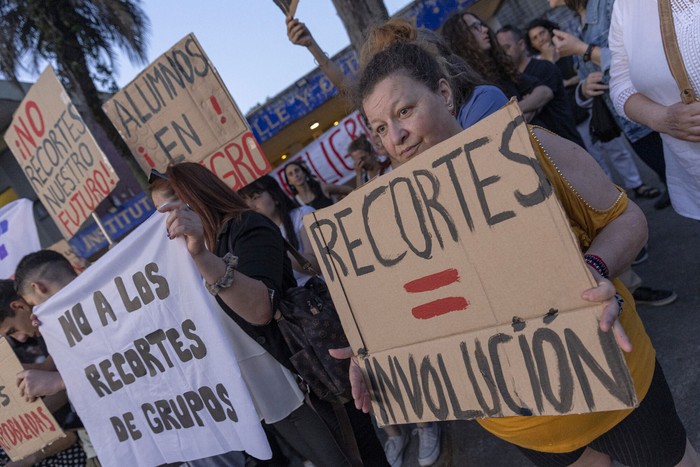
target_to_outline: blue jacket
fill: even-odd
[[[614,0],[587,0],[586,15],[585,23],[579,31],[579,37],[588,44],[593,44],[601,48],[601,66],[596,65],[593,61],[584,62],[581,56],[574,57],[578,70],[581,86],[586,76],[592,72],[602,70],[604,75],[604,82],[608,82],[611,63],[611,52],[608,46],[608,37]],[[638,124],[624,118],[616,113],[608,91],[603,96],[611,113],[615,117],[618,124],[629,140],[635,142],[653,131],[647,127]],[[590,106],[592,100],[582,101],[580,93],[577,88],[576,97],[579,105],[586,107]]]

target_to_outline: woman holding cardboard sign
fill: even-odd
[[[296,284],[279,228],[268,218],[249,209],[245,201],[212,173],[199,164],[186,162],[168,167],[165,174],[152,171],[150,187],[152,198],[159,211],[170,213],[166,222],[168,238],[183,238],[191,255],[205,282],[208,290],[235,324],[230,330],[240,369],[261,420],[301,454],[318,466],[351,465],[336,441],[340,436],[337,420],[330,405],[309,394],[307,399],[313,402],[313,406],[306,404],[291,363],[289,349],[272,321],[281,294]],[[352,409],[348,413],[361,455],[367,465],[385,465],[381,446],[372,429],[369,417]]]
[[[538,417],[508,417],[477,420],[483,427],[497,436],[518,446],[525,455],[537,465],[611,465],[611,459],[629,465],[698,465],[698,456],[688,442],[660,366],[655,361],[655,352],[637,314],[630,294],[615,277],[630,264],[647,238],[644,215],[622,192],[610,182],[592,158],[581,148],[541,128],[530,128],[530,137],[534,152],[565,211],[598,286],[581,292],[584,300],[605,304],[599,327],[604,332],[612,331],[625,356],[640,405],[637,409],[571,415]],[[394,165],[399,166],[460,132],[460,125],[449,110],[454,106],[452,89],[434,59],[421,48],[411,44],[396,43],[374,56],[364,69],[358,83],[358,101],[373,130],[377,132]],[[359,367],[352,365],[351,380],[354,384],[353,393],[357,407],[369,411],[369,395],[362,382]]]

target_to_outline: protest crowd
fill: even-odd
[[[216,157],[182,162],[168,157],[141,164],[149,176],[148,193],[157,213],[84,271],[54,250],[33,248],[0,283],[0,328],[23,367],[10,381],[23,404],[44,404],[0,421],[0,465],[78,466],[121,465],[216,466],[402,466],[412,440],[418,443],[416,464],[425,467],[438,463],[446,442],[443,438],[445,420],[473,419],[487,432],[513,445],[536,466],[700,466],[636,305],[665,306],[677,300],[677,293],[643,281],[633,266],[647,260],[648,221],[633,199],[654,199],[654,206],[700,222],[700,3],[690,0],[549,0],[550,12],[521,29],[509,24],[495,30],[473,12],[457,11],[435,32],[396,18],[374,26],[365,37],[358,75],[351,80],[327,57],[305,24],[289,14],[285,20],[290,43],[308,48],[324,71],[360,115],[367,129],[345,148],[355,176],[346,184],[324,183],[301,158],[289,161],[275,179],[266,168],[228,178],[215,170]],[[396,324],[384,347],[373,345],[373,323],[392,326],[383,313],[402,297],[479,279],[493,307],[521,298],[498,259],[484,267],[480,250],[486,250],[498,231],[546,208],[553,225],[539,225],[536,235],[555,240],[547,247],[552,261],[566,263],[560,271],[546,271],[547,257],[531,271],[581,288],[531,298],[534,303],[553,303],[548,312],[519,317],[508,311],[476,326],[450,351],[458,311],[482,306],[480,297],[451,297],[408,308],[427,334]],[[121,133],[141,127],[141,114],[127,90],[104,107]],[[211,77],[210,64],[192,36],[183,41],[193,80]],[[208,138],[184,115],[172,132],[194,147]],[[385,284],[389,277],[411,269],[425,273],[443,271],[401,284],[398,293]],[[58,430],[62,435],[14,458],[20,444]],[[467,255],[474,269],[444,269],[442,254],[460,260]],[[659,176],[659,186],[641,180],[639,160]],[[147,76],[174,77],[178,70],[154,66]],[[240,148],[247,147],[245,129],[226,137]],[[112,183],[107,165],[101,166],[105,194]],[[488,155],[500,175],[483,166],[479,155]],[[0,383],[0,406],[14,400]],[[523,363],[518,371],[508,366],[515,353]],[[662,30],[663,42],[648,31]],[[553,354],[566,356],[553,367]],[[80,135],[88,131],[77,116]],[[71,230],[83,222],[71,217]]]

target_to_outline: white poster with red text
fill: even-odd
[[[290,158],[282,165],[272,170],[270,175],[274,177],[287,193],[291,195],[284,178],[284,168],[288,162],[298,161],[304,164],[318,181],[331,184],[343,184],[354,179],[356,175],[353,161],[347,151],[349,144],[360,136],[369,133],[359,111],[354,111],[299,152]]]

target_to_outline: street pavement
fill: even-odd
[[[633,269],[643,278],[644,285],[656,288],[671,289],[677,292],[679,298],[675,303],[661,307],[639,306],[638,310],[657,352],[657,357],[663,369],[674,397],[679,415],[684,424],[691,443],[700,450],[700,356],[700,223],[677,215],[670,207],[660,211],[653,208],[654,200],[633,199],[644,211],[649,225],[648,260]],[[457,466],[501,466],[516,467],[533,465],[512,446],[489,434],[474,422],[457,421],[443,423],[442,453],[434,467]],[[404,467],[418,466],[417,457],[418,437],[414,435],[404,455]],[[656,180],[655,176],[641,163],[637,163],[645,180]]]

